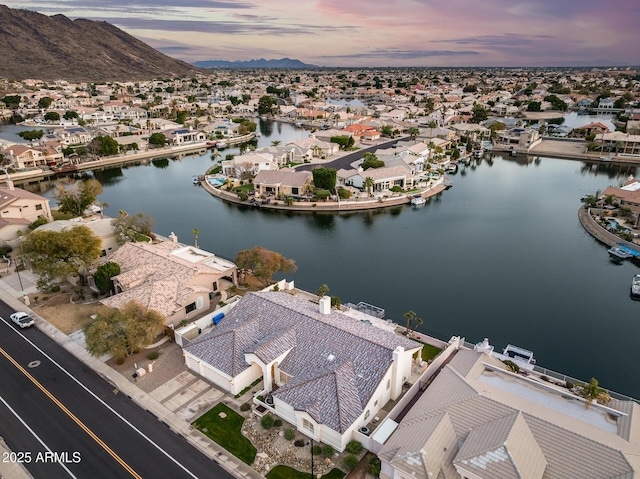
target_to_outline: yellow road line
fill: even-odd
[[[37,387],[59,407],[64,412],[81,428],[98,444],[124,468],[128,472],[136,479],[142,479],[142,477],[121,458],[107,445],[91,430],[70,411],[50,392],[41,384],[11,356],[2,348],[0,346],[0,353],[4,356]]]

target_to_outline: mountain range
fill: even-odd
[[[319,68],[317,65],[307,64],[300,61],[301,60],[287,58],[268,60],[262,58],[260,59],[254,59],[246,61],[233,61],[215,60],[199,61],[193,62],[193,65],[205,69],[300,69]]]
[[[9,8],[0,4],[0,77],[18,80],[26,79],[84,81],[98,82],[105,81],[128,81],[191,75],[197,71],[196,67],[163,54],[141,41],[108,23],[82,19],[72,20],[62,15],[47,16],[33,11]]]

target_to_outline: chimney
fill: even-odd
[[[177,244],[178,240],[178,239],[174,232],[171,232],[170,236],[169,234],[169,239],[172,243]]]
[[[319,310],[320,314],[325,315],[329,315],[331,312],[331,297],[329,296],[323,296],[319,301]]]

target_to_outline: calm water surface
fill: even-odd
[[[534,351],[540,365],[585,380],[595,376],[605,388],[640,398],[640,386],[632,369],[640,359],[640,303],[629,300],[629,285],[638,268],[630,262],[619,265],[610,262],[605,248],[587,235],[577,220],[580,196],[619,182],[635,170],[619,170],[572,161],[542,158],[527,164],[498,156],[453,175],[454,186],[422,208],[398,207],[382,211],[341,215],[267,212],[223,203],[191,184],[191,176],[203,173],[212,162],[209,155],[155,161],[145,165],[92,173],[105,185],[100,200],[110,203],[105,213],[114,217],[120,209],[150,213],[156,220],[155,231],[165,236],[174,231],[183,243],[193,242],[192,230],[198,227],[200,246],[232,260],[238,251],[258,245],[278,251],[297,262],[298,272],[288,275],[301,288],[314,291],[325,282],[343,302],[366,301],[386,309],[387,317],[403,324],[402,313],[413,309],[424,321],[423,330],[443,339],[458,334],[475,343],[486,337],[499,349],[509,342]],[[262,126],[261,146],[277,139],[283,142],[306,135],[289,125],[270,124],[270,131]]]

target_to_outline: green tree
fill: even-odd
[[[108,136],[96,136],[90,143],[89,147],[99,155],[102,156],[112,156],[118,154],[119,150],[119,144],[112,138]]]
[[[586,406],[588,407],[592,401],[596,400],[599,404],[605,404],[611,400],[611,398],[607,391],[599,387],[599,383],[598,380],[592,377],[589,383],[582,386],[582,394],[587,400]]]
[[[537,112],[541,111],[541,102],[535,101],[530,101],[527,106],[527,111],[530,111]]]
[[[23,236],[20,246],[20,254],[30,266],[33,272],[39,276],[37,284],[40,289],[48,289],[55,279],[63,279],[70,275],[77,274],[80,269],[88,266],[100,256],[101,250],[101,241],[87,226],[80,225],[59,232],[50,230],[40,231],[34,231]]]
[[[338,144],[342,149],[351,147],[354,143],[354,140],[352,136],[346,135],[340,135],[338,136],[334,136],[330,138],[330,142]]]
[[[64,113],[63,118],[66,120],[76,119],[80,117],[79,116],[78,113],[72,110],[69,110]]]
[[[59,113],[53,111],[49,111],[44,115],[44,119],[47,121],[58,121],[60,120],[60,116]]]
[[[39,140],[44,134],[43,130],[30,130],[26,131],[22,131],[17,134],[26,141]]]
[[[7,108],[14,109],[18,108],[20,104],[21,100],[21,96],[19,95],[11,95],[3,97],[1,101],[5,104]]]
[[[562,111],[566,111],[568,107],[567,103],[565,102],[555,95],[549,95],[545,97],[545,101],[551,102],[553,109]]]
[[[392,137],[393,135],[393,131],[390,125],[385,125],[381,127],[380,131],[382,134],[383,135],[387,137]]]
[[[198,248],[198,240],[199,230],[196,228],[195,227],[192,231],[192,232],[194,236],[194,244],[195,248]]]
[[[166,145],[167,141],[167,140],[166,136],[162,133],[157,132],[152,134],[151,134],[148,141],[149,144],[159,146],[157,147],[162,147]]]
[[[49,97],[43,97],[39,99],[38,103],[38,107],[42,109],[46,109],[49,108],[53,101],[53,99]]]
[[[258,107],[258,115],[272,115],[276,113],[279,109],[277,100],[271,96],[267,95],[264,95],[259,98]]]
[[[328,286],[326,284],[322,284],[318,289],[316,292],[316,294],[318,297],[322,297],[326,295],[329,291],[330,290]]]
[[[120,274],[121,270],[118,264],[110,261],[98,266],[96,272],[93,276],[96,287],[103,293],[110,291],[112,288],[112,283],[111,278]]]
[[[118,218],[113,219],[112,223],[118,244],[123,244],[127,242],[147,241],[147,237],[151,237],[154,221],[151,215],[139,212],[134,215],[129,215],[125,210],[120,210]]]
[[[488,117],[488,111],[483,105],[479,103],[475,103],[472,109],[472,113],[471,122],[475,123],[479,123],[486,120]]]
[[[103,192],[102,186],[98,180],[93,179],[89,179],[85,181],[66,178],[57,182],[53,195],[58,203],[60,212],[67,213],[80,217],[86,209],[95,202],[97,196]]]
[[[337,174],[336,170],[331,168],[316,168],[312,170],[313,182],[316,188],[321,189],[327,190],[331,192],[335,189]]]
[[[376,155],[367,151],[363,156],[364,161],[361,165],[364,171],[370,168],[380,168],[385,166],[384,161],[378,159]]]
[[[259,246],[253,247],[255,248],[240,251],[236,257],[235,262],[239,268],[252,271],[254,275],[263,285],[267,286],[273,282],[272,277],[277,272],[294,272],[298,269],[294,260],[288,259],[279,253],[267,249]]]
[[[157,333],[164,323],[164,317],[156,311],[148,309],[134,301],[130,301],[119,309],[104,307],[98,309],[95,319],[84,327],[85,339],[88,351],[95,356],[101,356],[105,354],[111,354],[118,358],[123,358],[131,354],[135,351],[150,344]]]

